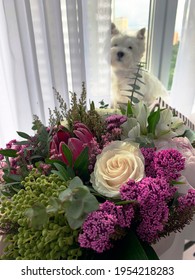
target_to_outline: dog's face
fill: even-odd
[[[135,36],[130,36],[121,34],[112,23],[112,28],[111,49],[111,64],[115,71],[116,70],[128,70],[128,69],[136,67],[136,66],[140,61],[144,53],[145,49],[145,28],[139,30]]]

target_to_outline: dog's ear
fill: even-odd
[[[116,27],[114,23],[111,23],[111,36],[112,36],[116,35],[120,33],[119,31]]]
[[[145,33],[146,29],[144,28],[140,29],[137,33],[137,38],[140,39],[145,39]]]

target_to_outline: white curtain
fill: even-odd
[[[48,125],[48,108],[53,109],[57,104],[56,98],[54,94],[53,87],[60,93],[69,106],[70,92],[75,92],[80,95],[82,82],[86,83],[88,100],[94,100],[97,107],[103,98],[106,104],[110,102],[110,67],[109,63],[111,0],[7,0],[0,0],[0,100],[1,104],[0,117],[0,147],[4,147],[7,142],[12,139],[17,137],[16,131],[24,131],[31,134],[32,118],[33,114],[38,115],[43,122]]]
[[[180,112],[191,119],[195,124],[195,81],[194,77],[195,69],[195,12],[195,1],[191,0],[186,0],[184,12],[184,15],[182,29],[182,33],[176,66],[175,71],[173,83],[170,97],[171,101],[171,106],[175,108]]]

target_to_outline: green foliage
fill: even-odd
[[[86,218],[87,214],[93,211],[98,209],[99,204],[97,200],[94,195],[91,194],[88,187],[84,186],[82,182],[79,177],[75,177],[69,184],[67,189],[61,193],[60,193],[59,197],[59,201],[61,204],[61,209],[62,207],[65,211],[67,219],[71,228],[76,229],[80,227]]]
[[[140,91],[140,85],[139,87],[138,82],[142,84],[144,84],[144,82],[142,80],[142,76],[141,72],[143,67],[143,63],[139,63],[137,66],[137,72],[132,74],[135,77],[130,77],[129,80],[130,78],[130,83],[128,85],[132,88],[130,89],[125,91],[130,92],[131,92],[131,95],[129,96],[128,97],[132,103],[138,103],[140,100],[136,97],[134,95],[135,93],[141,96],[142,98],[143,96],[143,95]]]
[[[158,123],[160,119],[160,107],[157,105],[151,112],[148,118],[148,133],[153,133],[151,134],[155,135],[155,130]],[[156,109],[157,106],[157,111]]]
[[[0,230],[3,230],[6,235],[6,240],[7,244],[2,259],[20,260],[44,260],[77,259],[81,256],[82,252],[77,241],[79,231],[71,229],[65,216],[64,211],[58,211],[55,202],[58,198],[59,194],[64,191],[67,187],[64,181],[60,180],[59,177],[54,174],[48,176],[42,175],[35,170],[34,170],[24,179],[26,180],[22,182],[24,189],[22,189],[9,200],[1,198]],[[50,204],[54,206],[56,211],[49,211],[46,207]]]
[[[39,228],[45,224],[48,220],[48,215],[52,213],[53,215],[59,212],[65,214],[67,220],[69,225],[73,229],[79,229],[86,218],[87,214],[93,211],[98,209],[99,204],[97,200],[93,194],[91,194],[89,188],[85,186],[79,177],[75,177],[67,184],[67,188],[61,192],[59,194],[58,198],[50,196],[47,207],[44,207],[44,205],[36,204],[27,210],[26,214],[30,220],[33,227]]]
[[[102,100],[99,102],[100,106],[99,108],[102,109],[107,109],[109,105],[110,104],[105,104],[104,100]]]
[[[2,149],[1,151],[0,149],[0,154],[6,157],[14,157],[12,158],[17,157],[17,151],[13,149]]]

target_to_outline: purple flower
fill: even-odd
[[[144,241],[151,243],[155,241],[158,237],[160,232],[164,230],[164,225],[168,220],[169,213],[169,209],[168,204],[173,197],[177,189],[176,187],[171,187],[167,181],[164,177],[160,178],[159,177],[155,178],[147,177],[138,182],[130,180],[125,184],[121,186],[120,190],[121,200],[137,200],[137,208],[139,219],[137,229],[137,233],[140,238]]]
[[[163,177],[167,178],[168,181],[177,179],[181,176],[180,172],[185,169],[185,159],[182,155],[181,153],[176,150],[172,149],[167,149],[169,150],[163,150],[156,153],[155,152],[154,163],[154,167],[156,171],[157,176]]]
[[[80,244],[80,246],[86,248],[90,248],[94,250],[99,253],[100,253],[113,247],[112,241],[120,238],[120,233],[119,229],[122,228],[130,227],[132,220],[134,216],[134,211],[132,205],[124,205],[126,206],[119,205],[115,205],[113,202],[107,201],[99,205],[99,210],[93,212],[89,214],[87,218],[84,222],[82,228],[82,232],[79,236],[78,240]]]
[[[95,211],[91,213],[90,213],[84,223],[82,227],[83,232],[79,235],[78,240],[80,244],[80,246],[86,248],[90,248],[94,250],[99,253],[101,253],[106,250],[110,249],[112,246],[112,244],[110,240],[111,236],[115,233],[116,220],[117,221],[116,217],[103,211]]]
[[[112,115],[106,118],[106,120],[105,120],[107,124],[107,130],[109,131],[115,128],[119,128],[123,123],[127,121],[127,117],[126,116],[114,114],[115,115]]]
[[[193,210],[194,207],[195,209],[195,190],[193,189],[189,189],[187,194],[178,198],[178,211],[182,212],[183,211],[187,208],[189,208]]]
[[[100,210],[105,211],[109,214],[110,214],[116,217],[117,220],[116,225],[118,225],[123,228],[128,227],[130,227],[132,220],[134,216],[134,212],[133,207],[131,204],[123,206],[124,205],[115,205],[113,202],[107,201],[102,204],[100,204]]]
[[[155,150],[157,149],[153,148],[141,148],[141,151],[144,157],[145,161],[145,172],[147,177],[156,177],[156,172],[154,164]]]

